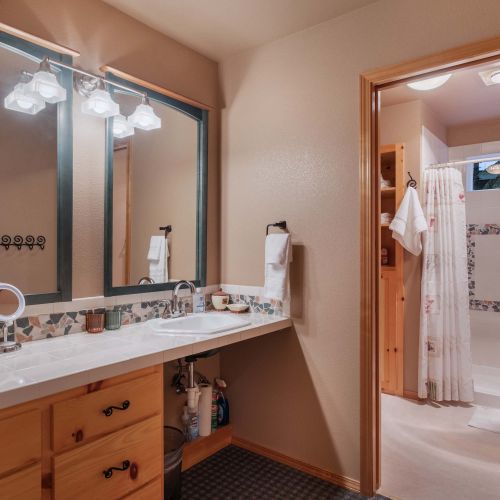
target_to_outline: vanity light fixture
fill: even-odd
[[[149,100],[147,96],[142,96],[142,103],[138,105],[134,112],[128,117],[128,121],[133,127],[145,130],[150,130],[157,129],[161,127],[161,118],[156,115],[152,107],[149,103]]]
[[[113,117],[113,136],[117,138],[124,138],[132,135],[135,133],[134,128],[128,121],[124,115],[119,114]]]
[[[51,103],[61,102],[66,100],[66,89],[60,85],[55,74],[52,71],[48,58],[44,58],[41,62],[38,70],[34,73],[33,77],[26,87],[26,91],[41,98],[46,102]]]
[[[82,104],[81,109],[83,113],[100,117],[107,118],[119,115],[120,111],[119,106],[111,97],[109,93],[105,88],[103,80],[99,79],[96,89],[90,92],[89,96]]]
[[[443,85],[451,78],[452,74],[448,72],[448,74],[441,75],[434,77],[424,79],[413,82],[408,83],[407,86],[415,90],[422,91],[426,91],[435,89]]]
[[[12,92],[7,95],[4,100],[4,105],[6,109],[17,111],[33,115],[45,108],[45,101],[37,95],[26,91],[26,86],[30,78],[27,73],[23,72],[20,83],[16,84]]]

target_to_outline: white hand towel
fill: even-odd
[[[428,228],[418,196],[417,192],[413,187],[408,187],[402,201],[394,218],[389,227],[393,232],[393,238],[397,241],[407,250],[413,254],[419,256],[422,250],[421,233],[429,229]]]
[[[147,258],[149,265],[149,277],[154,280],[155,283],[162,283],[166,281],[165,276],[166,278],[166,239],[162,236],[152,236],[150,240],[150,245]]]
[[[291,239],[289,233],[277,233],[266,236],[265,249],[265,276],[264,297],[271,299],[276,299],[282,301],[286,300],[289,296],[289,264],[291,261]]]

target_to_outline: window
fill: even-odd
[[[500,174],[488,173],[487,168],[493,165],[497,165],[500,169],[500,162],[496,161],[488,161],[486,160],[481,162],[475,163],[473,164],[472,181],[472,190],[474,191],[496,189],[500,189]]]

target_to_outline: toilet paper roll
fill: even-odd
[[[211,434],[211,416],[212,394],[212,386],[208,384],[200,384],[199,388],[201,392],[199,402],[199,436],[207,436]]]

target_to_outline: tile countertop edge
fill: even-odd
[[[293,321],[286,317],[262,323],[257,322],[241,328],[210,336],[197,337],[191,342],[167,348],[158,347],[151,353],[139,353],[135,356],[92,367],[39,381],[29,380],[27,384],[0,391],[0,410],[29,402],[81,386],[148,367],[172,361],[188,355],[202,352],[210,349],[222,347],[238,342],[289,328]]]

